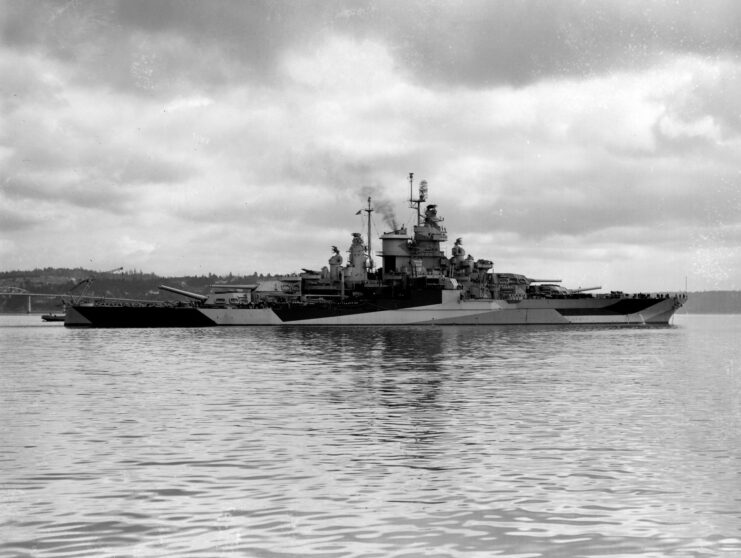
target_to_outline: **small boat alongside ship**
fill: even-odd
[[[179,302],[119,302],[114,300],[83,303],[79,300],[66,308],[65,326],[118,328],[135,327],[199,327],[265,325],[471,325],[598,324],[621,325],[666,324],[687,299],[684,293],[628,294],[616,290],[606,295],[588,292],[601,288],[569,289],[558,285],[560,280],[530,278],[522,274],[494,272],[492,261],[466,255],[461,238],[456,239],[449,258],[440,246],[449,239],[435,204],[422,205],[427,201],[427,182],[421,181],[416,198],[410,173],[410,206],[416,213],[416,224],[409,230],[403,226],[382,234],[380,256],[382,265],[376,269],[371,248],[371,199],[367,200],[368,232],[365,242],[361,233],[353,233],[345,266],[339,249],[335,246],[326,266],[318,271],[304,269],[302,274],[245,285],[212,284],[209,294],[200,294],[165,285],[159,288],[184,298]]]

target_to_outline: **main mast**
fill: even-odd
[[[367,209],[363,209],[367,214],[367,242],[369,262],[369,270],[372,270],[374,268],[374,264],[372,255],[371,242],[371,214],[374,210],[371,205],[371,198],[369,195],[368,200],[368,205]]]

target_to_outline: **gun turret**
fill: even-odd
[[[594,290],[598,290],[602,288],[601,286],[596,286],[594,287],[581,288],[575,289],[571,289],[572,294],[573,293],[578,293],[590,291]]]
[[[208,298],[207,296],[186,291],[165,285],[160,285],[159,289],[167,291],[203,302],[205,302]]]

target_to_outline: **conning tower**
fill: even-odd
[[[427,183],[424,179],[420,184],[417,198],[414,197],[413,180],[413,173],[409,173],[410,187],[410,207],[416,210],[417,216],[417,222],[413,228],[413,234],[410,235],[405,227],[381,235],[382,244],[383,268],[385,273],[405,273],[415,277],[428,276],[440,276],[444,274],[444,268],[447,264],[444,253],[440,248],[440,244],[447,241],[447,232],[440,224],[444,219],[437,215],[437,206],[433,204],[428,205],[422,215],[421,204],[427,200]]]

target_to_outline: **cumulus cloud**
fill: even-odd
[[[622,2],[562,0],[554,2],[527,0],[515,3],[497,0],[400,2],[377,0],[354,2],[311,0],[299,3],[264,1],[245,3],[231,0],[214,2],[111,0],[103,1],[8,3],[3,28],[6,43],[15,47],[41,47],[48,55],[78,63],[81,78],[88,72],[123,87],[133,74],[143,89],[204,82],[214,87],[257,74],[263,79],[274,74],[275,65],[286,49],[314,49],[326,36],[343,35],[387,43],[397,63],[416,75],[417,80],[485,87],[504,83],[525,84],[553,76],[577,76],[650,66],[659,58],[688,53],[710,56],[738,54],[740,46],[736,30],[741,22],[741,7],[732,0],[712,0],[699,4],[691,2]]]
[[[217,272],[285,272],[324,264],[330,246],[365,228],[355,215],[369,195],[409,225],[407,172],[430,181],[430,201],[437,204],[452,235],[463,236],[468,250],[512,271],[557,275],[583,283],[602,283],[598,275],[629,283],[611,288],[665,289],[665,282],[689,274],[709,288],[736,287],[741,261],[737,250],[741,199],[738,169],[741,84],[737,29],[741,11],[735,2],[680,3],[606,2],[378,2],[319,2],[4,2],[0,11],[0,225],[4,268],[56,265],[130,266],[162,273]]]

